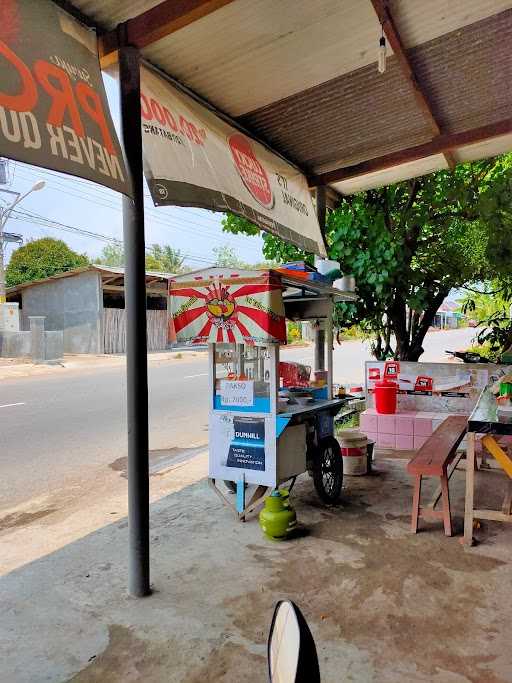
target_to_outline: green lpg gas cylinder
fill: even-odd
[[[259,515],[259,523],[265,535],[272,540],[284,540],[297,525],[296,514],[289,501],[289,492],[284,489],[280,490],[276,489],[265,500],[264,506]]]

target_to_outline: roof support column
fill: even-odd
[[[133,184],[134,200],[123,196],[123,230],[125,261],[125,299],[126,321],[127,374],[128,467],[129,566],[129,593],[137,598],[150,594],[149,522],[148,401],[146,314],[145,254],[142,151],[140,97],[140,58],[138,49],[127,46],[119,50],[119,76],[122,137],[126,159],[127,170]]]
[[[314,370],[325,370],[325,326],[321,322],[315,329],[314,365]],[[326,209],[326,190],[325,185],[318,185],[315,190],[316,200],[316,207],[317,217],[322,235],[325,241]]]

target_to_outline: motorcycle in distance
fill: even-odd
[[[455,351],[445,350],[445,354],[451,355],[462,360],[465,363],[473,364],[476,363],[490,363],[489,359],[475,352],[466,351],[466,352]]]
[[[320,675],[318,659],[314,640],[306,621],[299,608],[291,600],[283,600],[278,602],[275,608],[270,629],[267,650],[269,683],[320,683]]]

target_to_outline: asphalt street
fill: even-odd
[[[93,487],[96,480],[118,459],[126,455],[125,372],[123,367],[102,367],[95,369],[73,371],[62,369],[62,373],[2,381],[0,388],[0,511],[61,489]],[[150,450],[170,449],[182,449],[207,445],[207,356],[188,358],[184,355],[182,359],[149,366]],[[359,342],[346,342],[334,352],[334,380],[341,382],[359,382],[363,380],[363,362],[371,357],[367,346]],[[443,350],[467,347],[475,330],[457,330],[429,334],[425,344],[426,352],[421,360],[447,360]],[[301,362],[312,363],[312,348],[293,348],[285,351],[281,356]]]

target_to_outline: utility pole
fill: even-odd
[[[11,204],[4,208],[0,208],[0,307],[4,304],[6,300],[5,273],[4,262],[4,242],[9,241],[19,241],[15,239],[6,238],[5,231],[5,226],[13,209],[26,197],[33,192],[41,190],[45,187],[45,181],[39,180],[30,190],[23,194],[11,190],[1,189],[1,191],[17,196]],[[0,314],[0,322],[3,318]]]

